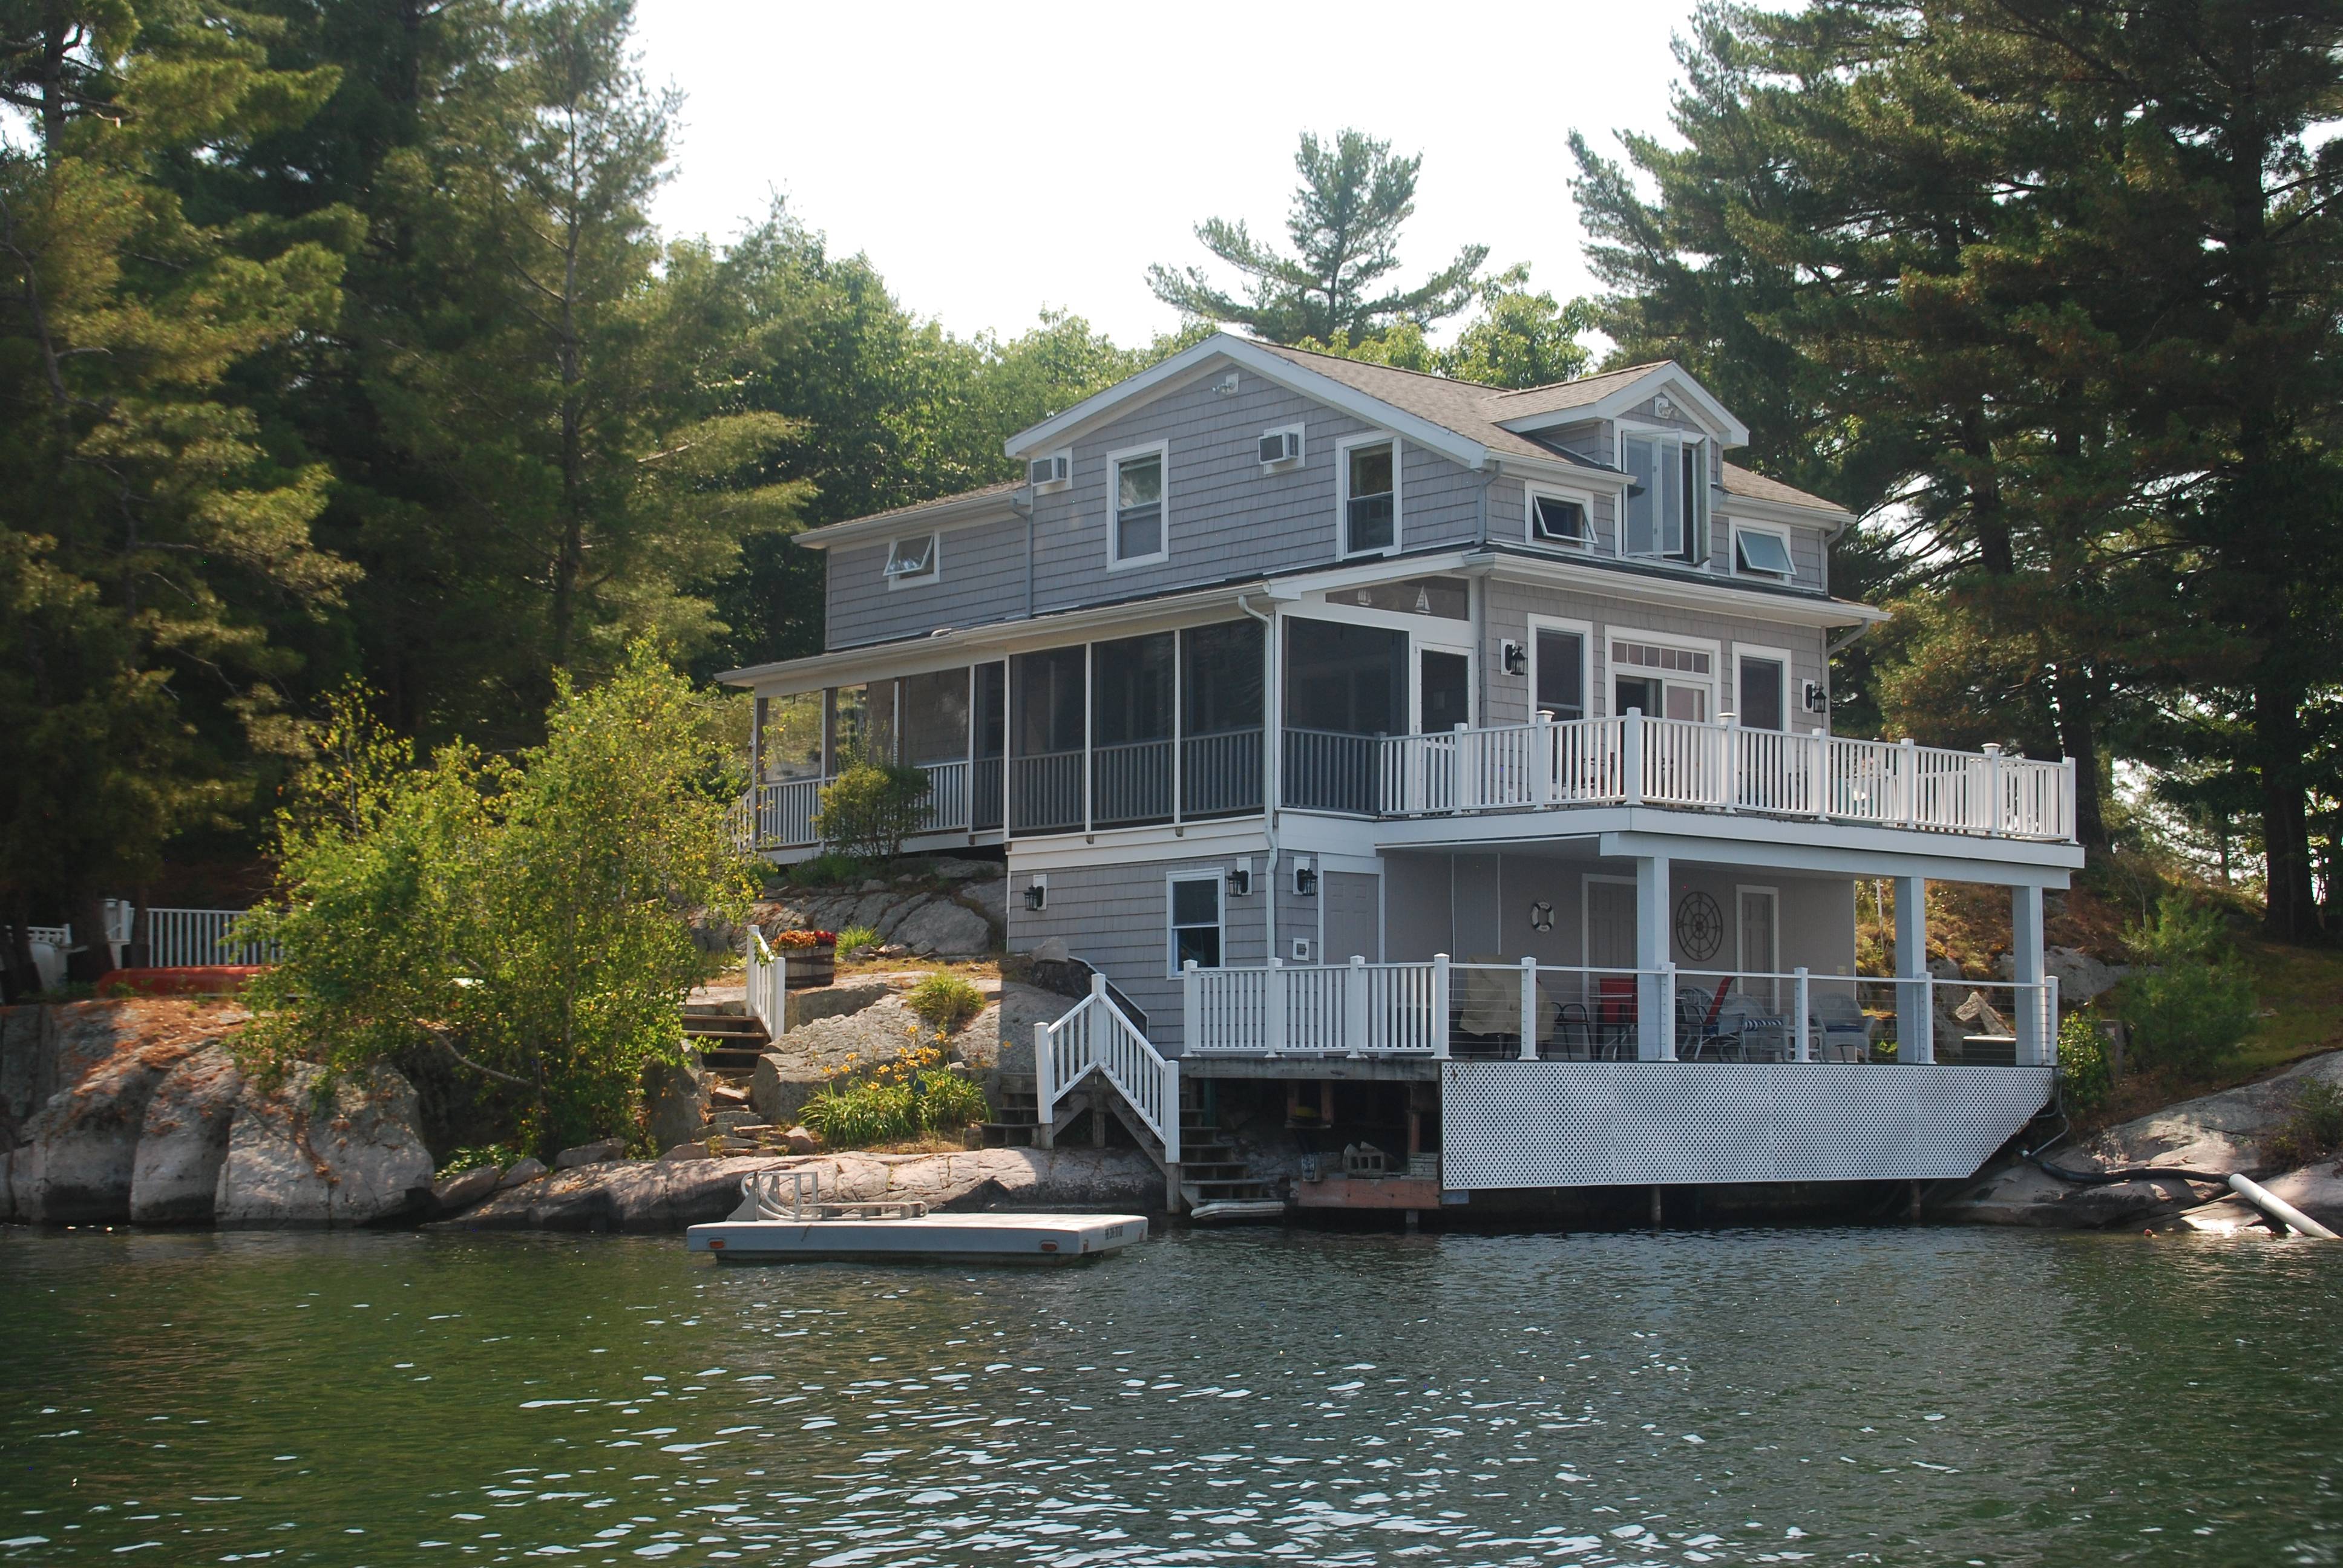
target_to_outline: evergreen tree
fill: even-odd
[[[1242,299],[1221,289],[1202,268],[1150,267],[1147,280],[1155,296],[1190,318],[1237,326],[1271,341],[1292,344],[1307,339],[1347,350],[1403,323],[1422,328],[1462,311],[1473,297],[1487,246],[1465,246],[1449,265],[1413,288],[1383,288],[1383,281],[1400,266],[1396,247],[1401,228],[1412,215],[1422,156],[1393,156],[1389,144],[1346,127],[1329,145],[1305,131],[1294,160],[1300,175],[1286,223],[1292,256],[1254,238],[1243,220],[1207,219],[1194,232],[1209,252],[1248,279]]]

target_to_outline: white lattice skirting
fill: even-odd
[[[1615,1185],[1956,1179],[1969,1176],[2047,1101],[2053,1068],[1935,1064],[1455,1061],[1443,1066],[1443,1187],[1457,1191]]]

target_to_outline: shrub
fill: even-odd
[[[794,929],[777,932],[770,944],[774,950],[794,951],[804,950],[836,944],[837,933],[826,930],[810,929]]]
[[[789,884],[800,888],[840,886],[858,882],[864,879],[867,869],[862,862],[852,856],[828,849],[791,867],[786,872]]]
[[[910,1042],[857,1082],[852,1063],[833,1071],[830,1083],[806,1103],[800,1121],[832,1148],[853,1148],[914,1138],[924,1131],[946,1131],[989,1119],[989,1108],[977,1086],[945,1063],[941,1035],[928,1042],[914,1034]]]
[[[2097,1024],[2085,1012],[2069,1012],[2059,1025],[2057,1039],[2058,1072],[2065,1103],[2070,1110],[2090,1111],[2105,1102],[2112,1088],[2112,1073],[2105,1039]]]
[[[907,993],[906,1001],[914,1012],[930,1026],[947,1033],[957,1031],[983,1010],[986,1001],[980,990],[960,976],[938,971],[924,978]]]
[[[2140,1060],[2147,1064],[2193,1070],[2209,1066],[2234,1051],[2254,1029],[2258,1008],[2252,986],[2222,933],[2217,911],[2176,894],[2160,900],[2153,922],[2127,930],[2126,941],[2147,970],[2129,979],[2122,989],[2121,1011],[2131,1027]]]
[[[2286,1171],[2307,1164],[2343,1146],[2343,1087],[2320,1080],[2305,1080],[2297,1091],[2294,1107],[2287,1121],[2265,1141],[2265,1154],[2273,1167]]]
[[[813,825],[824,841],[852,856],[867,859],[890,859],[900,855],[903,839],[916,830],[930,785],[926,772],[917,767],[864,762],[852,765],[822,790]]]
[[[439,1166],[437,1176],[444,1178],[483,1167],[502,1170],[516,1162],[522,1157],[520,1153],[500,1143],[458,1149]]]
[[[990,1108],[975,1083],[949,1070],[924,1076],[919,1101],[921,1120],[928,1129],[942,1133],[990,1120]]]
[[[843,1089],[828,1088],[807,1101],[799,1120],[833,1149],[861,1147],[915,1136],[920,1127],[912,1087],[908,1083],[871,1081]]]
[[[846,956],[862,949],[874,948],[880,944],[880,936],[875,928],[865,926],[850,926],[837,933],[837,951],[840,956]]]

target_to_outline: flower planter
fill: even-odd
[[[835,980],[836,950],[834,945],[789,950],[780,955],[786,959],[786,986],[791,990],[828,986]]]

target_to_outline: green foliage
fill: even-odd
[[[2253,1030],[2258,1009],[2252,984],[2221,930],[2218,911],[2176,894],[2160,899],[2153,921],[2127,929],[2126,942],[2143,969],[2121,987],[2121,1011],[2131,1028],[2142,1064],[2192,1070],[2210,1066],[2233,1052]]]
[[[860,1082],[843,1090],[829,1089],[809,1100],[801,1112],[801,1123],[822,1138],[826,1145],[837,1149],[859,1148],[915,1137],[920,1130],[916,1100],[910,1083],[874,1081]]]
[[[980,1091],[972,1081],[955,1073],[930,1074],[923,1082],[920,1099],[920,1115],[923,1125],[931,1131],[946,1132],[990,1120],[990,1111]]]
[[[687,918],[701,908],[742,920],[752,881],[726,831],[725,805],[732,791],[708,707],[647,648],[638,648],[616,677],[588,692],[559,683],[544,744],[501,762],[452,743],[418,768],[407,743],[384,737],[352,694],[342,699],[319,762],[301,777],[279,826],[280,910],[256,920],[256,936],[282,943],[286,960],[246,990],[257,1019],[244,1046],[257,1065],[306,1058],[347,1072],[407,1050],[440,1050],[475,1076],[505,1110],[517,1145],[543,1151],[633,1128],[645,1066],[680,1058],[680,1001],[720,960],[695,946]]]
[[[1475,293],[1482,313],[1466,324],[1451,347],[1433,347],[1419,325],[1403,320],[1381,334],[1349,343],[1304,339],[1295,347],[1358,360],[1485,385],[1523,388],[1572,379],[1585,372],[1590,354],[1577,339],[1595,324],[1594,308],[1584,299],[1560,305],[1550,293],[1529,289],[1527,266],[1518,265],[1478,286]]]
[[[1466,246],[1449,265],[1413,288],[1383,288],[1383,280],[1398,267],[1399,232],[1412,215],[1422,155],[1393,156],[1389,143],[1345,127],[1329,144],[1304,131],[1293,162],[1301,179],[1293,192],[1286,226],[1293,256],[1252,237],[1244,221],[1208,218],[1194,232],[1206,249],[1245,278],[1243,298],[1224,292],[1200,268],[1149,267],[1148,283],[1157,297],[1192,319],[1236,325],[1275,342],[1333,344],[1342,352],[1405,323],[1419,329],[1460,311],[1472,299],[1487,246]]]
[[[480,1168],[503,1170],[518,1161],[524,1155],[513,1148],[498,1143],[459,1148],[442,1161],[436,1174],[442,1179]]]
[[[904,999],[912,1010],[930,1026],[948,1033],[956,1032],[985,1007],[985,997],[972,983],[957,975],[940,971],[931,973],[912,987]]]
[[[875,947],[880,944],[880,935],[876,929],[869,926],[850,926],[837,932],[836,952],[839,956],[845,957],[858,950]]]
[[[2059,1078],[2065,1104],[2073,1111],[2088,1111],[2105,1103],[2112,1087],[2112,1072],[2104,1036],[2097,1025],[2087,1012],[2070,1011],[2060,1022],[2056,1041]]]
[[[817,888],[846,886],[859,882],[867,876],[869,869],[863,861],[851,855],[834,850],[825,850],[790,867],[786,874],[792,887]]]
[[[835,845],[846,854],[864,859],[890,859],[900,855],[903,839],[916,829],[931,784],[924,769],[908,765],[860,762],[848,768],[821,790],[813,826],[826,843]]]
[[[2343,1148],[2343,1086],[2321,1079],[2305,1078],[2296,1091],[2294,1105],[2286,1121],[2265,1141],[2264,1155],[2277,1169],[2288,1170],[2304,1165]]]
[[[859,1078],[851,1062],[805,1105],[802,1122],[833,1148],[854,1148],[910,1139],[925,1132],[945,1132],[989,1119],[990,1111],[978,1088],[947,1063],[942,1033],[927,1042],[920,1040],[915,1037],[893,1057]]]

